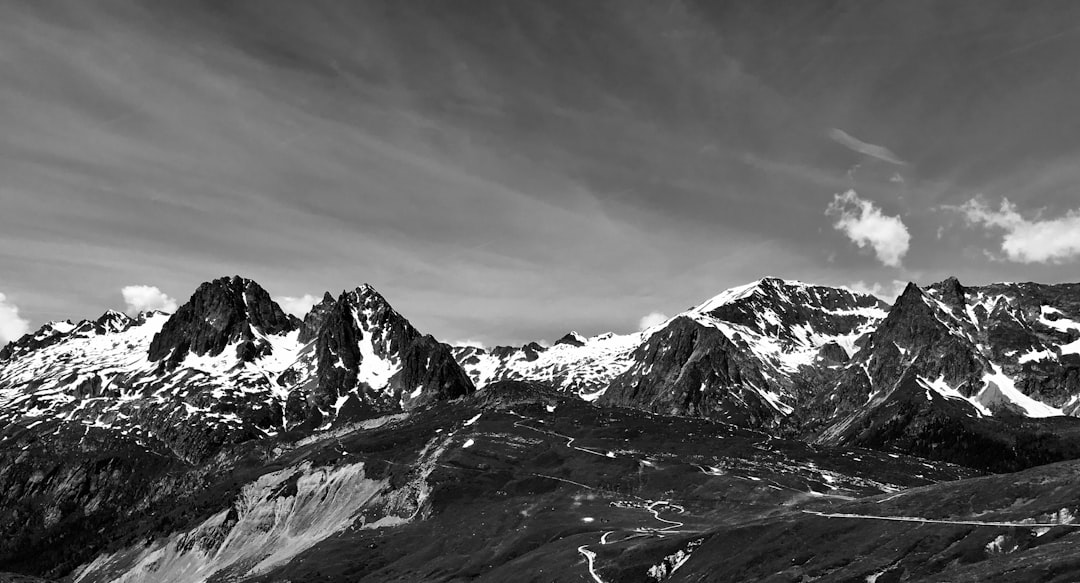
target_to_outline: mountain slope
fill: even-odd
[[[614,381],[600,402],[611,405],[639,407],[666,414],[701,415],[752,427],[778,428],[792,412],[799,398],[800,379],[816,370],[828,372],[833,363],[846,361],[857,349],[856,342],[885,315],[884,304],[870,295],[766,277],[755,283],[726,291],[662,325],[633,354],[634,363]]]
[[[474,388],[443,345],[418,331],[369,286],[342,294],[338,300],[318,306],[304,323],[287,316],[256,282],[232,276],[205,283],[172,315],[151,312],[134,319],[112,311],[95,321],[51,323],[5,347],[0,366],[0,421],[25,425],[61,423],[112,430],[132,436],[140,445],[150,439],[162,441],[181,457],[193,460],[209,454],[222,444],[275,435],[304,423],[326,426],[330,422],[407,409],[467,394]]]
[[[107,313],[95,320],[50,323],[0,351],[0,570],[86,581],[240,581],[533,580],[537,581],[764,580],[1009,580],[1069,580],[1068,542],[1077,510],[1066,465],[1022,471],[1014,481],[972,478],[984,471],[1009,472],[1080,456],[1076,360],[1080,355],[1080,285],[1011,284],[967,288],[952,279],[924,288],[911,284],[891,307],[860,293],[769,278],[730,290],[640,333],[586,337],[570,333],[550,347],[451,348],[420,332],[370,285],[324,297],[302,321],[285,316],[258,284],[235,276],[203,284],[174,315]]]
[[[1051,391],[1033,379],[1068,378],[1069,370],[1063,367],[1055,374],[1045,375],[1045,365],[1021,361],[1032,351],[1045,351],[1058,357],[1067,340],[1042,322],[1048,286],[994,286],[966,289],[953,279],[922,289],[910,283],[876,330],[867,336],[863,349],[832,384],[807,401],[798,413],[804,434],[823,443],[848,443],[903,451],[996,470],[1013,470],[1076,456],[1078,423],[1053,404],[1068,406],[1077,396],[1059,384]],[[1034,390],[1030,396],[1018,387],[1023,383],[1056,396],[1051,400]]]

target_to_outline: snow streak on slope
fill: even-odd
[[[381,390],[386,388],[394,374],[401,370],[400,360],[392,356],[384,358],[377,354],[375,349],[374,334],[379,331],[383,345],[388,341],[386,337],[387,331],[365,325],[371,320],[375,313],[373,308],[366,306],[361,310],[354,306],[352,312],[353,319],[363,332],[365,337],[358,342],[361,357],[358,373],[358,381],[366,384],[374,389]]]
[[[928,391],[927,396],[931,399],[930,390],[946,398],[960,400],[973,406],[976,410],[978,415],[989,416],[993,413],[988,409],[976,398],[968,398],[952,387],[944,380],[944,376],[940,376],[934,380],[928,380],[922,377],[918,377],[918,383]]]
[[[719,329],[734,343],[742,345],[771,369],[774,374],[789,375],[801,367],[813,364],[823,346],[832,342],[841,347],[849,357],[857,351],[855,340],[874,329],[887,313],[884,307],[865,294],[815,286],[796,281],[767,278],[755,283],[728,290],[696,307],[685,314],[701,324]]]
[[[532,380],[549,382],[561,390],[573,392],[587,400],[594,400],[602,394],[608,383],[631,365],[631,353],[653,329],[640,333],[617,335],[609,333],[589,338],[575,337],[582,345],[558,344],[549,348],[533,345],[516,349],[498,349],[486,350],[469,347],[456,349],[459,362],[478,388],[502,380]]]
[[[1014,381],[1002,372],[1000,366],[991,363],[993,371],[985,374],[983,378],[984,388],[976,398],[981,403],[988,406],[1004,404],[1011,405],[1013,409],[1019,409],[1020,413],[1028,417],[1043,417],[1060,416],[1064,414],[1061,410],[1042,403],[1024,394],[1015,387]]]
[[[723,292],[683,313],[638,333],[623,335],[606,334],[590,338],[571,333],[549,349],[534,343],[518,348],[497,347],[493,349],[461,348],[456,350],[457,359],[479,387],[503,379],[543,381],[588,400],[598,399],[616,379],[632,375],[646,375],[653,371],[653,363],[636,360],[647,356],[645,347],[660,333],[674,329],[688,318],[702,326],[717,329],[759,369],[766,382],[746,383],[745,389],[753,392],[781,416],[793,412],[790,377],[805,366],[813,365],[826,345],[833,344],[844,360],[857,351],[855,342],[885,316],[884,304],[869,295],[771,278],[767,278]]]
[[[1068,297],[1061,292],[1049,291],[1053,287],[1030,284],[995,284],[979,288],[963,288],[953,281],[936,284],[923,291],[923,300],[934,312],[936,319],[956,338],[969,345],[972,355],[982,366],[982,377],[968,380],[968,386],[978,384],[982,389],[967,399],[979,406],[993,410],[1004,408],[1028,417],[1062,416],[1066,405],[1076,401],[1057,400],[1057,407],[1025,393],[1017,385],[1031,387],[1031,380],[1048,377],[1061,366],[1061,357],[1080,351],[1080,324],[1069,318],[1066,312],[1045,303],[1046,299]],[[946,288],[962,290],[951,292],[951,302],[946,301]]]
[[[217,357],[188,354],[176,370],[169,371],[147,357],[149,344],[170,316],[155,311],[125,328],[107,325],[102,329],[63,322],[47,325],[39,335],[51,335],[48,345],[15,354],[0,367],[0,421],[10,422],[21,417],[55,419],[138,434],[144,430],[135,419],[140,410],[152,410],[161,415],[178,415],[177,420],[194,417],[207,424],[236,430],[243,424],[234,411],[237,404],[254,404],[258,407],[279,407],[285,396],[275,381],[278,375],[293,362],[301,349],[296,332],[279,335],[266,335],[254,329],[255,335],[269,343],[270,353],[248,363],[238,359],[235,345],[229,346]],[[276,428],[264,427],[264,433],[276,433]]]

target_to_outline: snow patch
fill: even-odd
[[[1016,388],[1013,380],[1003,373],[1000,366],[992,363],[993,372],[985,374],[983,378],[984,387],[975,398],[981,403],[988,406],[995,403],[995,393],[1001,396],[1008,402],[1019,408],[1023,414],[1029,417],[1039,418],[1065,415],[1061,410],[1042,403],[1024,394]]]

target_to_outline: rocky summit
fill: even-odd
[[[639,332],[567,335],[517,346],[452,347],[420,331],[371,285],[324,295],[301,320],[288,315],[258,283],[235,275],[204,283],[175,312],[107,313],[91,319],[49,323],[0,349],[0,581],[569,581],[1077,581],[1080,493],[1080,284],[1007,283],[970,287],[953,278],[924,287],[911,282],[892,305],[859,292],[769,277],[733,288]]]

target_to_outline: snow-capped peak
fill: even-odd
[[[691,311],[698,313],[707,313],[712,311],[719,307],[753,295],[759,291],[761,285],[765,280],[764,279],[728,289],[693,308]]]

